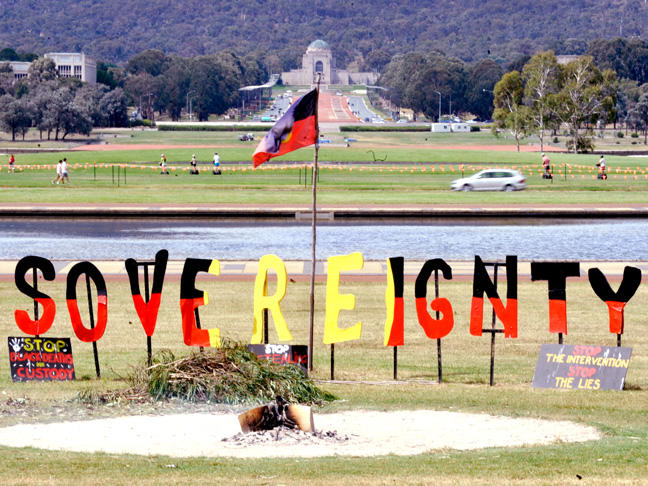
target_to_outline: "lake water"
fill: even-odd
[[[383,260],[394,255],[416,260],[441,257],[447,260],[472,260],[476,254],[488,259],[497,259],[509,254],[524,260],[560,259],[571,260],[648,260],[648,220],[611,220],[563,221],[549,224],[546,220],[515,220],[504,221],[462,220],[400,224],[371,224],[364,222],[349,224],[320,223],[317,232],[317,259],[360,251],[366,260]],[[19,259],[27,255],[37,255],[52,259],[87,260],[136,258],[150,260],[159,249],[167,248],[170,259],[180,260],[187,257],[255,260],[266,254],[273,253],[285,260],[309,260],[311,255],[311,224],[285,223],[264,223],[187,221],[89,220],[72,221],[20,219],[1,221],[0,244],[0,259]]]

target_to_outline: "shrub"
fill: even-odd
[[[638,133],[634,132],[632,132],[631,135],[632,138],[638,138]]]
[[[591,152],[594,148],[592,140],[588,137],[583,136],[579,135],[576,142],[576,151],[579,153],[584,153]],[[566,146],[569,151],[573,151],[573,139],[571,138],[566,141]]]
[[[139,366],[130,378],[132,388],[104,393],[99,396],[93,391],[80,392],[79,398],[81,402],[100,403],[113,402],[125,399],[136,400],[162,400],[174,397],[193,402],[215,402],[232,404],[255,403],[263,403],[273,400],[278,395],[293,403],[320,404],[337,399],[333,395],[320,389],[295,365],[280,366],[264,359],[259,359],[242,344],[226,342],[223,347],[206,349],[202,352],[193,351],[188,356],[176,358],[169,349],[157,353],[151,367]]]
[[[481,130],[481,128],[480,127],[475,125],[471,125],[470,130],[470,132],[480,132]]]
[[[267,132],[272,126],[272,124],[260,125],[244,125],[234,124],[212,125],[179,125],[166,124],[158,126],[158,131],[207,131],[248,132]]]
[[[152,127],[151,120],[145,119],[138,119],[132,120],[133,119],[129,120],[129,126],[132,127],[141,127],[139,126]]]
[[[617,137],[618,138],[622,138],[624,137],[624,133],[620,131],[616,133]]]
[[[370,125],[349,125],[345,126],[340,126],[340,131],[343,132],[429,132],[431,126],[427,125],[395,126],[385,125],[378,126]]]
[[[558,137],[554,137],[552,141],[552,142],[556,144],[560,142],[559,141]]]

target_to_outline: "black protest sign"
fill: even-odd
[[[549,344],[542,344],[533,380],[533,386],[537,388],[546,388],[582,390],[622,390],[629,364],[632,348],[622,347]]]
[[[298,366],[305,372],[307,372],[308,360],[308,347],[305,345],[292,345],[270,344],[256,344],[247,346],[248,350],[256,355],[260,359],[265,359],[274,363],[282,365],[291,364]]]
[[[75,379],[75,373],[70,338],[17,337],[8,337],[10,368],[12,380],[21,382],[28,381],[63,381]]]

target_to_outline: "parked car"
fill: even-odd
[[[471,176],[455,180],[451,184],[451,189],[465,191],[481,190],[504,191],[509,192],[517,190],[522,190],[526,188],[526,179],[519,171],[510,169],[487,169],[476,173]]]

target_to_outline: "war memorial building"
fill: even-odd
[[[330,47],[328,43],[322,40],[315,40],[308,47],[302,59],[302,68],[281,73],[281,78],[284,85],[311,85],[317,81],[317,77],[321,72],[321,84],[351,85],[356,84],[375,84],[378,77],[378,73],[372,72],[352,72],[337,69],[335,61]]]

